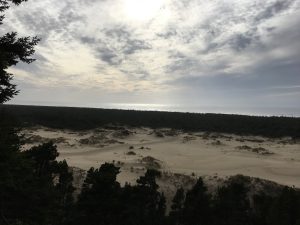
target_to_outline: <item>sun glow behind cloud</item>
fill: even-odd
[[[164,6],[165,0],[124,0],[123,2],[124,6],[123,9],[125,14],[129,19],[141,21],[146,21],[155,17],[162,7]]]

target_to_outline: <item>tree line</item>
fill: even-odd
[[[240,135],[260,135],[268,137],[278,137],[289,136],[295,138],[300,138],[300,118],[282,117],[247,116],[241,115],[213,114],[190,113],[168,112],[146,111],[107,109],[82,108],[62,107],[30,106],[7,105],[0,105],[0,108],[7,110],[10,114],[14,114],[19,120],[21,126],[31,126],[40,125],[53,128],[78,130],[91,129],[109,124],[124,125],[137,127],[144,126],[152,128],[169,128],[178,129],[186,131],[194,131],[217,132],[230,133]]]

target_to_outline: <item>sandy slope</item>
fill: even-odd
[[[114,162],[121,167],[122,171],[118,178],[121,183],[127,182],[134,182],[138,176],[144,173],[146,167],[160,168],[163,171],[188,175],[194,173],[198,176],[207,175],[212,176],[225,177],[231,175],[242,174],[271,180],[286,185],[294,185],[300,188],[300,143],[293,142],[289,138],[277,139],[271,139],[259,137],[244,137],[226,134],[186,133],[165,129],[157,131],[147,128],[101,128],[85,132],[77,132],[65,130],[54,130],[40,127],[24,131],[30,143],[24,147],[27,148],[34,144],[51,139],[56,139],[57,144],[60,155],[59,159],[66,159],[70,165],[84,169],[88,169],[92,166],[97,167],[102,163],[107,162]]]

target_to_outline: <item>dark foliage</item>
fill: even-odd
[[[171,211],[169,214],[169,223],[172,224],[184,224],[183,211],[185,196],[184,190],[183,188],[179,188],[176,192],[176,193],[172,201],[171,210]]]
[[[12,98],[12,97],[18,93],[18,90],[16,89],[16,85],[12,84],[13,75],[6,71],[9,67],[15,65],[19,62],[30,63],[34,61],[34,59],[30,57],[34,54],[34,47],[40,40],[36,37],[26,37],[18,38],[16,32],[12,32],[6,34],[0,38],[0,104],[6,102]],[[4,11],[9,8],[9,2],[13,3],[17,5],[26,0],[0,0],[0,13]],[[0,15],[0,25],[1,25],[5,15]]]
[[[52,143],[54,142],[49,142],[41,145],[32,147],[31,149],[25,152],[28,158],[32,159],[35,163],[35,170],[38,175],[38,176],[43,177],[41,176],[51,175],[52,173],[51,169],[53,168],[53,162],[59,155],[56,146]]]
[[[248,185],[250,180],[246,177],[238,176],[237,179],[231,179],[212,196],[208,195],[205,186],[200,179],[194,187],[184,195],[183,189],[178,190],[173,200],[172,209],[168,217],[168,224],[177,225],[183,225],[187,224],[200,225],[248,225],[300,225],[300,191],[296,189],[288,187],[281,188],[277,193],[271,195],[265,190],[255,194],[251,199]]]
[[[249,199],[247,195],[248,191],[245,180],[241,179],[242,180],[233,181],[228,185],[220,188],[217,192],[216,196],[214,200],[214,214],[217,219],[214,224],[225,225],[245,225],[250,224],[250,204]]]
[[[98,169],[91,168],[88,172],[87,176],[84,182],[82,191],[79,197],[78,203],[75,209],[74,220],[72,224],[85,224],[87,220],[91,225],[96,224],[111,225],[126,224],[131,225],[146,224],[163,224],[165,213],[165,201],[163,195],[157,191],[158,186],[155,181],[155,177],[159,175],[158,171],[148,170],[145,175],[138,180],[138,185],[134,186],[127,185],[123,187],[115,180],[120,169],[112,164],[105,163]]]
[[[85,129],[89,129],[110,124],[119,124],[133,126],[146,126],[154,128],[162,128],[167,127],[176,129],[180,129],[188,131],[200,131],[217,132],[232,133],[240,135],[261,135],[271,137],[279,137],[283,136],[300,137],[300,118],[276,117],[268,117],[248,116],[236,115],[214,114],[181,113],[169,112],[138,111],[128,110],[114,110],[104,109],[82,108],[56,107],[32,106],[0,105],[0,107],[5,108],[18,117],[23,125],[41,125],[54,128]]]
[[[13,3],[17,5],[18,5],[22,2],[26,1],[28,0],[0,0],[0,13],[8,9],[9,7],[9,3]],[[4,15],[1,15],[0,18],[0,25],[1,25],[4,18]]]
[[[212,199],[210,194],[208,194],[207,189],[203,182],[203,181],[200,177],[194,187],[185,194],[182,188],[178,189],[173,199],[171,207],[171,211],[168,218],[169,224],[176,225],[184,225],[205,224],[213,224],[213,220],[214,218],[212,212]]]
[[[300,200],[299,191],[294,190],[296,189],[286,187],[282,191],[279,196],[274,199],[272,203],[272,204],[268,210],[267,217],[268,218],[264,219],[267,223],[266,224],[278,225],[287,224],[299,225],[300,223]]]
[[[51,143],[47,143],[33,148],[28,151],[20,151],[20,146],[21,140],[17,133],[18,129],[15,128],[15,124],[11,124],[12,118],[6,112],[1,112],[0,123],[0,224],[26,224],[30,225],[51,224],[62,224],[66,221],[67,215],[73,203],[72,198],[73,187],[72,184],[72,174],[69,170],[68,166],[66,162],[58,162],[55,160],[58,154],[55,146]],[[54,182],[56,176],[58,181]]]
[[[211,196],[207,193],[207,189],[203,182],[204,181],[200,178],[195,185],[191,190],[187,192],[182,213],[183,219],[182,224],[186,225],[201,224],[211,224],[211,220],[212,218],[210,202]]]

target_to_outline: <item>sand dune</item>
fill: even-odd
[[[24,130],[24,132],[30,142],[23,147],[27,148],[34,144],[52,139],[57,142],[58,149],[60,153],[59,159],[66,159],[70,165],[76,167],[86,170],[92,166],[99,167],[99,164],[106,162],[114,162],[121,167],[122,172],[118,178],[121,183],[130,182],[134,182],[137,177],[144,173],[145,168],[155,168],[166,172],[175,173],[189,176],[193,174],[197,176],[216,176],[222,178],[233,175],[240,174],[267,179],[281,184],[300,187],[300,143],[293,141],[289,138],[273,139],[250,136],[246,137],[228,134],[208,133],[186,133],[169,129],[153,130],[149,128],[103,128],[82,132],[78,132],[66,130],[56,130],[41,127]]]

